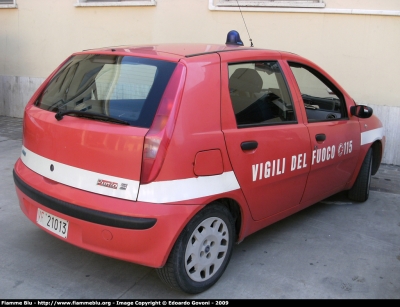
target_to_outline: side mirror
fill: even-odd
[[[355,105],[357,106],[352,106],[350,107],[350,111],[351,115],[361,118],[367,118],[371,117],[373,113],[373,109],[370,107],[363,105]]]

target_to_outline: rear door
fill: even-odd
[[[258,220],[275,215],[298,205],[303,194],[310,166],[309,150],[310,146],[309,134],[306,126],[299,122],[299,113],[293,103],[281,66],[278,52],[273,56],[262,56],[255,58],[244,57],[238,60],[237,53],[221,53],[222,64],[222,127],[231,163],[238,181],[245,196],[254,219]]]

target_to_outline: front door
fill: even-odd
[[[302,199],[302,204],[310,204],[318,201],[342,190],[352,175],[358,160],[361,140],[359,122],[356,117],[349,118],[345,99],[350,100],[323,74],[315,69],[300,63],[289,62],[289,65],[296,81],[298,87],[298,91],[297,95],[301,97],[307,119],[306,125],[310,133],[311,145],[310,151],[311,159],[310,163],[311,168],[304,195]]]

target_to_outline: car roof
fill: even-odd
[[[133,46],[128,45],[122,46],[107,47],[96,49],[85,50],[83,53],[92,53],[111,54],[109,53],[137,56],[142,56],[162,59],[176,61],[183,57],[191,57],[220,52],[236,52],[247,51],[269,53],[275,53],[278,51],[265,49],[260,49],[252,47],[245,47],[233,45],[223,44],[186,43],[184,44],[174,43],[168,44],[143,45]]]

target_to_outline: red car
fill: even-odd
[[[171,286],[189,293],[199,293],[209,288],[220,278],[227,266],[232,252],[232,246],[254,232],[343,190],[355,201],[365,201],[369,194],[370,177],[379,169],[385,143],[382,124],[369,107],[356,104],[346,91],[323,70],[308,60],[291,53],[238,46],[229,42],[225,45],[189,44],[172,44],[134,47],[130,46],[83,51],[72,55],[53,72],[32,97],[26,107],[24,116],[22,153],[15,165],[13,174],[21,209],[30,220],[49,233],[76,246],[104,255],[156,268],[162,280]]]

